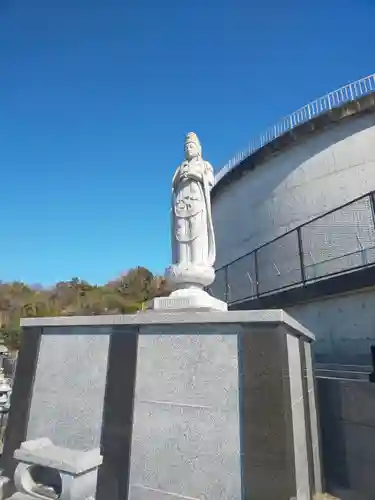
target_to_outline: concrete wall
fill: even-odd
[[[371,355],[370,346],[375,344],[375,288],[351,294],[333,297],[295,305],[285,309],[290,315],[312,331],[316,336],[316,341],[313,345],[315,357],[317,361],[330,363],[359,364],[371,365]]]
[[[363,380],[350,380],[350,375],[346,375],[344,379],[334,378],[334,373],[332,378],[317,378],[317,394],[320,413],[322,456],[325,484],[325,490],[343,500],[374,500],[375,482],[374,470],[375,464],[375,385]]]
[[[259,165],[239,180],[235,181],[214,197],[213,204],[213,215],[217,244],[217,256],[216,267],[218,268],[311,219],[375,189],[375,113],[346,118],[322,131],[318,131]],[[294,247],[294,241],[289,242]]]

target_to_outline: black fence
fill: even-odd
[[[309,221],[223,267],[217,270],[215,281],[209,290],[214,296],[229,303],[234,303],[256,298],[294,287],[305,285],[335,275],[350,272],[356,269],[375,264],[375,214],[374,209],[375,191],[365,195]]]

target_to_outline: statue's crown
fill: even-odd
[[[185,144],[192,142],[196,144],[201,151],[201,145],[199,140],[197,136],[194,132],[190,132],[186,135],[185,140]]]

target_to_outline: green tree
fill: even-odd
[[[116,314],[132,314],[142,308],[146,302],[157,296],[167,295],[170,290],[164,278],[154,275],[146,267],[138,266],[123,274],[117,279],[102,286],[91,284],[77,277],[64,282],[59,282],[49,288],[44,288],[39,285],[30,286],[21,282],[0,283],[0,335],[7,346],[11,349],[18,348],[20,337],[20,317],[35,317],[65,315]]]

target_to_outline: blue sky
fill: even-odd
[[[76,276],[101,284],[131,267],[141,265],[160,273],[169,262],[169,216],[170,184],[173,171],[182,158],[184,134],[193,129],[201,138],[205,155],[217,169],[266,127],[314,98],[358,78],[374,72],[374,35],[375,3],[371,0],[317,0],[313,2],[302,0],[192,0],[185,2],[169,0],[0,0],[0,211],[1,215],[0,280],[20,280],[47,285]]]

